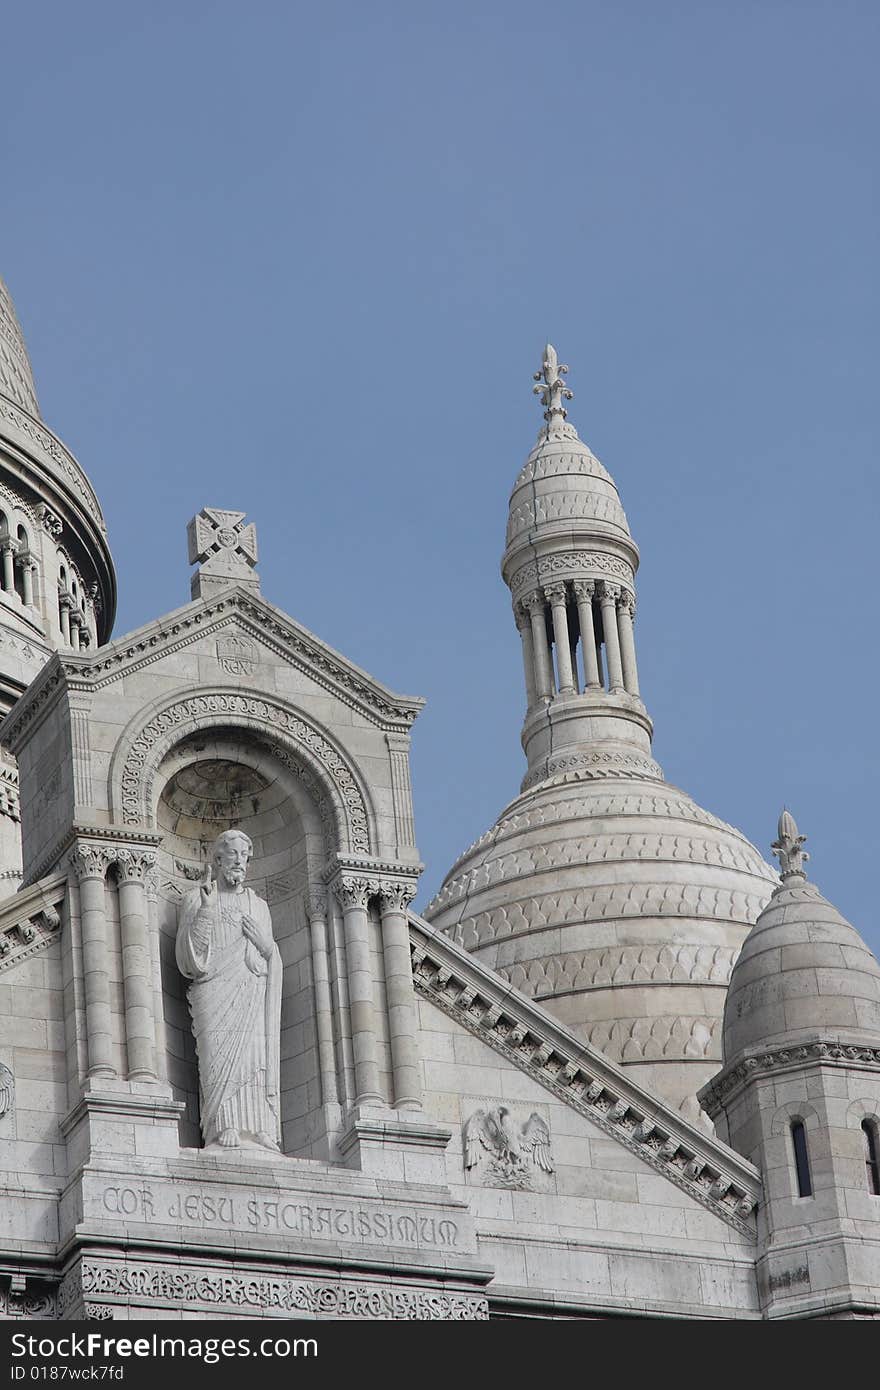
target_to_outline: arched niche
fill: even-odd
[[[179,905],[184,895],[198,888],[217,836],[224,830],[241,827],[253,841],[254,848],[247,884],[268,902],[284,970],[281,1022],[281,1089],[282,1151],[288,1154],[305,1154],[314,1125],[309,1106],[319,1072],[313,1004],[308,924],[305,905],[308,889],[320,883],[320,872],[334,846],[320,788],[305,769],[296,769],[287,751],[249,730],[220,727],[184,735],[164,754],[156,770],[156,827],[164,835],[157,859],[156,911],[160,951],[167,1077],[177,1098],[187,1107],[179,1129],[183,1147],[200,1146],[197,1063],[186,996],[186,983],[176,967],[175,948]]]

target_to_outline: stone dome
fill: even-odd
[[[543,432],[515,481],[510,500],[506,542],[511,549],[541,526],[544,537],[555,531],[566,533],[575,523],[580,530],[586,522],[593,536],[606,535],[633,545],[624,511],[613,479],[589,448],[569,426],[569,437],[549,437]]]
[[[0,278],[0,394],[19,405],[31,415],[39,417],[39,409],[32,370],[23,335],[10,294],[4,282]]]
[[[880,965],[854,927],[801,875],[794,875],[778,887],[746,939],[732,973],[723,1020],[723,1054],[725,1066],[756,1050],[784,1047],[818,1037],[876,1046],[880,1033]]]
[[[726,987],[741,944],[769,898],[775,875],[744,836],[665,782],[657,765],[634,754],[616,765],[598,750],[596,767],[550,777],[509,804],[494,827],[459,858],[424,915],[521,991],[544,1005],[579,1036],[634,1071],[639,1084],[657,1089],[693,1118],[699,1118],[695,1092],[717,1070],[721,1060],[721,1025]]]

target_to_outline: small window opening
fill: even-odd
[[[864,1135],[866,1176],[868,1190],[871,1195],[880,1196],[880,1156],[878,1156],[877,1127],[876,1123],[867,1119],[862,1122],[861,1127]]]
[[[809,1197],[813,1195],[813,1191],[810,1171],[806,1133],[804,1123],[797,1119],[791,1126],[791,1132],[794,1154],[799,1197]]]

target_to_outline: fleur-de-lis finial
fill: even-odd
[[[534,381],[538,384],[533,387],[534,394],[538,395],[545,408],[544,417],[547,422],[547,432],[559,427],[565,421],[567,414],[562,402],[573,398],[573,393],[565,384],[563,379],[569,370],[568,366],[559,363],[556,351],[552,344],[545,345],[541,371],[534,374]]]
[[[807,838],[799,833],[795,820],[788,810],[784,809],[778,821],[778,838],[770,847],[780,862],[780,877],[783,882],[793,879],[807,879],[802,865],[811,856],[801,849]]]

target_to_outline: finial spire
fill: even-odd
[[[192,598],[205,597],[219,589],[234,584],[243,584],[259,591],[259,579],[255,571],[257,560],[256,528],[252,523],[245,524],[245,512],[205,507],[189,522],[187,530],[189,563],[201,565],[191,579]]]
[[[794,879],[806,880],[803,864],[811,856],[801,849],[807,838],[799,833],[795,820],[787,809],[783,809],[778,822],[778,839],[770,847],[779,860],[780,866],[780,878],[784,883]]]
[[[563,379],[570,369],[567,365],[559,363],[557,353],[553,345],[548,342],[544,349],[541,371],[534,374],[535,385],[533,391],[540,399],[545,408],[546,434],[548,438],[555,434],[574,435],[573,427],[564,424],[567,414],[562,401],[573,399],[573,392],[566,385]]]

